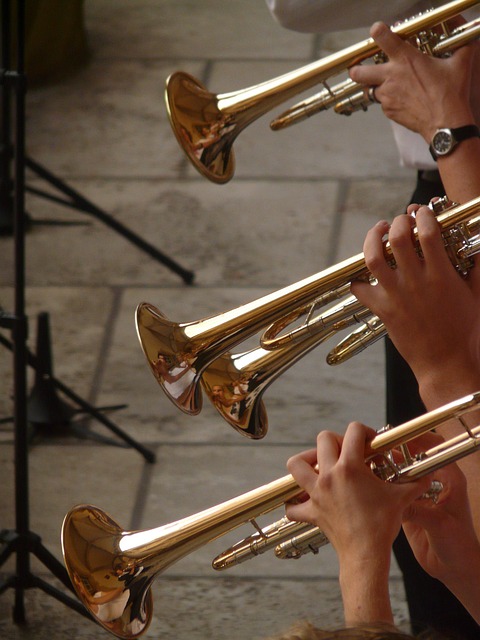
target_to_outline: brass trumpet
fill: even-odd
[[[213,182],[224,183],[232,178],[235,164],[232,146],[237,135],[251,123],[272,109],[296,95],[345,71],[349,68],[379,53],[379,49],[371,37],[341,51],[276,78],[238,91],[217,95],[210,92],[195,78],[181,71],[173,73],[166,81],[165,97],[168,115],[177,140],[189,159],[198,171]],[[478,0],[454,0],[438,8],[416,16],[391,29],[401,37],[407,39],[421,33],[423,41],[433,41],[438,44],[438,36],[431,30],[442,24],[443,36],[441,46],[448,49],[449,32],[445,22],[478,3]],[[462,34],[462,45],[478,35],[477,30],[473,29]],[[459,33],[453,42],[458,46]]]
[[[261,394],[275,378],[313,348],[342,329],[359,322],[359,330],[339,343],[327,356],[328,364],[338,364],[385,334],[383,324],[358,302],[354,296],[345,297],[353,280],[370,280],[363,254],[359,254],[317,274],[237,308],[199,321],[180,323],[171,322],[155,306],[143,302],[136,309],[137,334],[151,370],[170,400],[183,411],[191,415],[198,414],[202,405],[200,382],[213,404],[234,428],[248,437],[261,439],[267,431],[266,411],[261,401]],[[451,206],[446,200],[433,204],[444,239],[447,252],[459,273],[466,275],[473,264],[472,256],[480,250],[480,197],[465,204]],[[232,348],[263,329],[259,348],[236,356],[230,352]],[[291,331],[280,335],[291,322],[299,318],[302,314],[306,315],[305,322]],[[387,258],[394,267],[390,245],[387,241],[383,247]],[[322,314],[314,316],[316,309],[335,303]],[[225,396],[219,399],[218,391]]]
[[[272,130],[279,130],[300,122],[316,114],[331,108],[337,113],[348,116],[359,110],[365,111],[373,102],[364,86],[348,79],[330,87],[327,82],[323,82],[324,89],[313,96],[293,106],[272,121],[270,125]],[[476,19],[450,30],[443,24],[441,33],[427,32],[422,32],[415,35],[415,44],[420,51],[431,56],[440,57],[449,55],[462,46],[480,37],[480,19]],[[384,56],[378,55],[373,57],[375,63],[380,63],[386,60]]]
[[[80,600],[98,623],[117,637],[127,639],[139,637],[147,628],[153,615],[151,588],[154,579],[168,567],[188,554],[239,526],[248,522],[255,523],[254,518],[269,512],[290,500],[301,492],[292,475],[287,475],[275,481],[216,506],[181,520],[153,529],[141,531],[125,531],[103,511],[91,505],[78,505],[66,514],[62,528],[62,546],[65,563],[72,583]],[[412,458],[407,454],[403,463],[395,463],[390,453],[392,447],[401,445],[451,419],[455,418],[461,421],[464,414],[478,408],[480,393],[474,393],[395,428],[385,430],[374,437],[366,453],[367,459],[382,453],[385,463],[376,462],[374,472],[387,481],[405,482],[418,478],[475,451],[480,443],[479,428],[471,429],[467,428],[463,436],[455,438],[452,447],[447,441],[440,452],[439,447]],[[216,569],[247,559],[244,553],[240,559],[237,553],[234,563],[228,555],[226,561],[214,560]],[[311,526],[303,523],[290,523],[298,531],[307,533]],[[249,546],[248,558],[261,552]],[[284,533],[275,537],[275,542],[286,539]],[[287,535],[292,536],[292,528],[287,528]]]

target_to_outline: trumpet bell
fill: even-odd
[[[120,542],[124,534],[121,528],[104,511],[89,505],[79,505],[70,511],[65,518],[62,529],[62,546],[65,564],[73,586],[80,600],[96,621],[111,633],[120,638],[131,639],[140,636],[148,627],[153,614],[153,602],[150,587],[153,578],[144,563],[138,563],[130,557],[125,557],[120,548]]]
[[[136,322],[137,334],[143,351],[154,376],[170,400],[179,408],[186,413],[193,415],[198,414],[202,407],[202,398],[195,367],[197,356],[192,351],[190,341],[185,334],[185,329],[190,323],[179,324],[171,322],[153,305],[146,303],[140,303],[136,310]]]
[[[253,365],[251,371],[247,365],[242,366],[242,360],[248,360],[252,352],[248,352],[237,354],[227,352],[215,360],[204,372],[201,378],[202,389],[220,414],[227,423],[240,433],[252,439],[262,439],[268,431],[268,421],[267,412],[261,397],[268,381],[265,371],[258,371]]]
[[[166,80],[165,98],[167,110],[170,122],[178,142],[199,172],[212,181],[218,183],[224,183],[230,180],[234,174],[235,164],[232,146],[236,133],[236,126],[219,109],[217,96],[209,91],[194,77],[184,72],[176,72]]]

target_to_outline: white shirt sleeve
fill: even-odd
[[[353,29],[365,26],[369,27],[376,21],[382,21],[392,25],[395,21],[411,17],[417,13],[441,4],[441,0],[342,0],[265,0],[272,15],[279,24],[285,28],[301,32],[324,33],[332,31]]]
[[[430,153],[428,145],[422,136],[392,121],[391,123],[393,134],[399,155],[400,166],[413,168],[420,170],[430,170],[437,169],[437,165]]]

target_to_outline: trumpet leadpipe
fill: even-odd
[[[358,91],[362,86],[349,79],[334,85],[331,89],[325,81],[323,84],[325,88],[321,91],[313,96],[295,105],[271,121],[270,128],[274,131],[280,130],[301,122],[316,114],[334,107],[339,101]]]
[[[425,52],[437,57],[449,55],[459,48],[479,38],[480,36],[480,17],[469,22],[459,26],[454,29],[449,33],[443,35],[430,47],[427,43]],[[421,39],[418,44],[420,49],[424,48]]]

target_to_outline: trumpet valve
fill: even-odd
[[[367,111],[369,106],[372,104],[372,99],[362,90],[337,102],[334,108],[335,113],[343,115],[349,116],[358,111]]]
[[[319,529],[311,528],[306,531],[295,536],[288,540],[277,545],[274,552],[276,557],[280,559],[298,559],[308,553],[318,554],[320,548],[330,543],[325,533]]]

